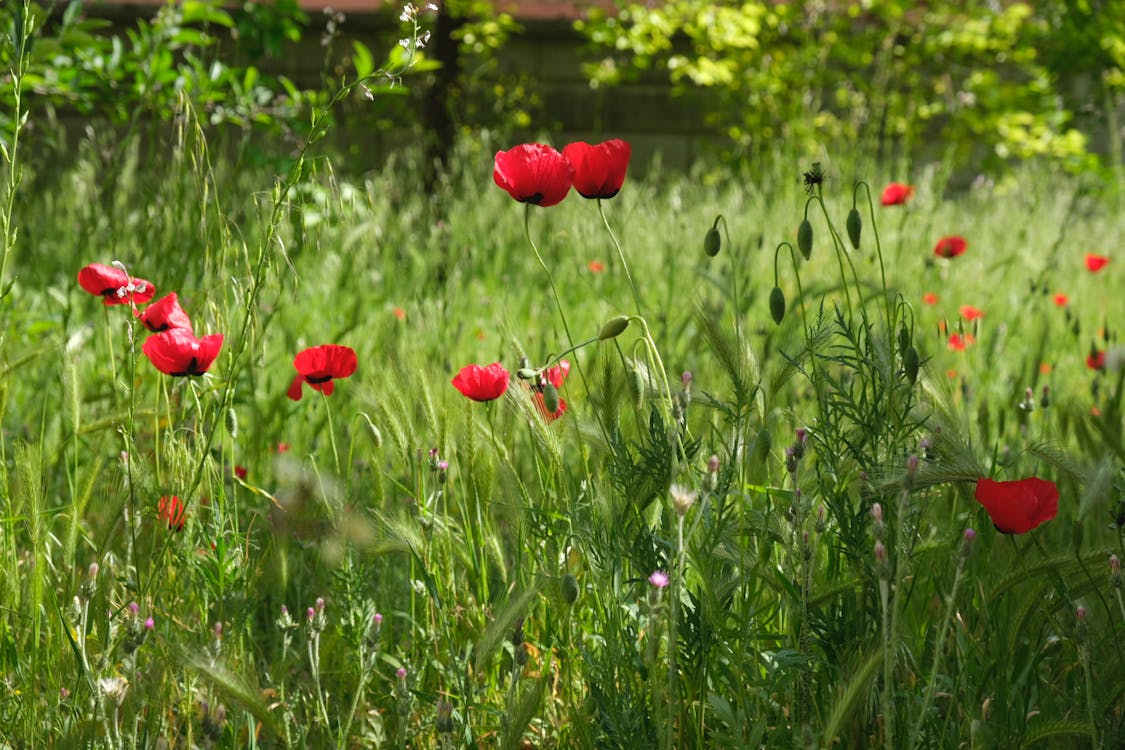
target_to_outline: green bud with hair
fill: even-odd
[[[233,407],[228,409],[227,413],[226,426],[229,434],[233,437],[237,437],[238,433],[238,420],[237,415]]]
[[[598,335],[598,339],[603,341],[614,338],[622,333],[627,327],[629,323],[629,318],[624,315],[618,315],[606,322],[602,328]]]
[[[860,246],[860,239],[862,228],[862,219],[857,209],[853,208],[849,213],[847,217],[846,224],[847,233],[850,241],[854,249],[858,250]]]
[[[721,236],[719,231],[716,226],[712,226],[705,235],[704,246],[705,253],[710,257],[715,257],[721,251]]]
[[[538,370],[528,367],[522,367],[518,369],[516,374],[518,379],[525,380],[534,380],[538,378],[539,374]]]
[[[645,377],[638,367],[633,367],[630,372],[629,388],[635,407],[639,409],[642,406],[646,390]]]
[[[801,223],[798,230],[797,240],[798,248],[802,255],[806,260],[810,259],[812,250],[813,234],[813,229],[810,221],[806,218]]]
[[[559,394],[555,386],[548,381],[543,387],[543,402],[548,414],[554,415],[558,411],[560,404]]]
[[[770,295],[769,302],[770,314],[776,324],[780,325],[784,318],[786,307],[786,302],[784,292],[778,287],[774,287]]]
[[[906,348],[903,354],[903,367],[906,377],[911,384],[915,383],[918,376],[920,364],[920,358],[917,350],[912,344]]]

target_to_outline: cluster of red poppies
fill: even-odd
[[[631,153],[630,144],[620,139],[613,139],[594,145],[583,142],[570,143],[560,152],[548,145],[536,143],[518,145],[507,151],[500,151],[495,155],[493,176],[496,184],[508,192],[515,200],[545,207],[558,204],[566,197],[572,186],[582,196],[589,199],[606,199],[614,197],[622,188]]]
[[[202,375],[207,371],[218,355],[224,339],[223,334],[211,334],[198,339],[194,334],[191,321],[180,305],[174,291],[142,310],[136,306],[150,302],[155,293],[155,287],[151,282],[131,276],[122,268],[94,263],[82,268],[78,275],[79,284],[89,293],[102,297],[105,305],[129,304],[136,316],[151,333],[142,346],[142,351],[157,369],[166,374],[174,376]]]
[[[521,144],[495,154],[493,176],[496,184],[519,202],[546,207],[561,203],[572,187],[586,199],[608,199],[617,195],[623,185],[631,153],[630,143],[619,139],[612,139],[593,145],[583,142],[570,143],[560,152],[549,145],[538,143]],[[472,364],[463,367],[451,381],[457,390],[474,401],[485,402],[497,399],[507,391],[512,377],[500,362],[484,366]],[[554,421],[566,411],[566,401],[547,392],[548,383],[556,392],[561,388],[569,371],[569,361],[563,360],[556,367],[547,368],[531,386],[533,402],[548,421]],[[593,274],[604,270],[604,265],[595,261],[588,266]]]
[[[506,392],[510,384],[511,376],[501,363],[495,362],[487,366],[473,364],[463,367],[451,381],[454,387],[469,399],[479,402],[487,402],[497,399]],[[536,375],[532,383],[532,399],[538,410],[547,421],[553,421],[562,415],[568,406],[563,398],[557,398],[557,404],[549,403],[546,392],[548,384],[557,392],[564,384],[570,369],[570,361],[561,359],[557,365],[546,369]]]

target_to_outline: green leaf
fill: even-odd
[[[1080,735],[1090,737],[1095,737],[1095,728],[1086,722],[1075,720],[1053,720],[1033,723],[1027,732],[1021,747],[1026,748],[1032,747],[1036,743],[1052,737]]]
[[[369,48],[360,41],[353,41],[353,64],[355,68],[357,77],[361,79],[368,77],[374,70],[374,58]]]

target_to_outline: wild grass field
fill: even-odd
[[[549,208],[517,202],[493,181],[494,155],[518,144],[465,140],[434,195],[422,192],[420,156],[407,148],[376,173],[354,176],[316,142],[257,167],[227,159],[188,108],[159,143],[125,142],[111,160],[90,140],[65,165],[38,163],[7,141],[0,389],[1,735],[6,747],[700,747],[1120,747],[1125,742],[1122,572],[1125,491],[1123,415],[1121,203],[1114,185],[1033,165],[961,185],[941,166],[859,164],[845,153],[789,153],[741,170],[706,163],[687,175],[652,168],[608,199],[568,196]],[[172,291],[202,346],[149,331],[140,315]],[[467,366],[497,362],[511,379],[502,395],[478,403],[450,382]],[[322,344],[355,350],[354,374],[335,369],[343,349],[295,379]],[[881,205],[883,188],[896,180],[914,191],[896,205]]]

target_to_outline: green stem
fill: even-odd
[[[4,157],[8,164],[8,168],[3,207],[0,213],[0,300],[7,296],[8,291],[4,286],[4,280],[10,255],[17,239],[16,231],[12,223],[17,190],[22,179],[22,169],[18,161],[19,136],[26,122],[26,112],[23,104],[22,89],[30,64],[30,43],[35,31],[35,17],[32,12],[30,0],[23,0],[22,4],[13,15],[11,39],[16,45],[11,71],[13,116],[11,133],[5,146]]]
[[[963,576],[965,556],[959,555],[954,581],[950,592],[942,622],[938,629],[930,675],[924,696],[923,703],[918,713],[907,748],[915,747],[923,726],[926,715],[933,700],[945,642],[955,607],[957,592]]]
[[[633,296],[638,316],[642,314],[642,311],[639,293],[630,271],[629,266],[623,252],[622,247],[616,235],[610,225],[605,214],[602,199],[599,197],[596,201],[601,218],[606,229],[616,249],[618,256],[621,261],[624,270]]]

